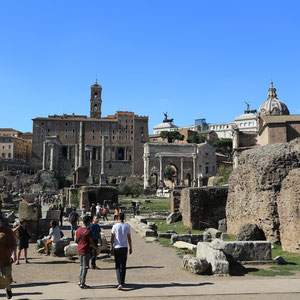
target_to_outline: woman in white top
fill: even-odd
[[[50,244],[55,243],[59,241],[61,237],[60,233],[60,229],[56,221],[55,222],[54,220],[50,222],[50,225],[51,227],[49,231],[49,239],[45,244],[45,248],[46,256],[50,255],[50,250],[49,248]]]

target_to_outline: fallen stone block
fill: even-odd
[[[170,214],[169,215],[166,220],[167,225],[168,224],[175,223],[175,222],[180,221],[181,217],[181,214],[179,212],[175,212]]]
[[[203,242],[211,242],[212,238],[210,234],[210,233],[205,231],[203,234]]]
[[[147,221],[147,218],[146,218],[142,216],[135,216],[135,218],[138,222],[145,223],[146,225]]]
[[[211,268],[213,274],[222,275],[230,274],[229,273],[229,263],[224,253],[220,250],[216,250],[211,247],[209,243],[199,242],[197,245],[197,253],[196,257],[201,260],[205,260],[210,264]]]
[[[225,247],[221,250],[227,255],[231,255],[230,256],[237,261],[263,261],[270,260],[272,259],[271,254],[271,243],[266,241],[234,241],[230,242],[223,242],[224,246]]]
[[[266,240],[266,238],[263,231],[255,224],[244,224],[240,229],[238,234],[237,235],[237,240],[240,241],[255,241]]]
[[[75,244],[71,244],[64,247],[64,252],[65,256],[72,257],[77,255],[77,246],[79,245]]]
[[[191,255],[184,255],[184,256],[181,263],[181,267],[185,269],[188,269],[188,264],[189,260],[193,258],[193,256]]]
[[[51,250],[53,255],[60,256],[64,256],[64,250],[65,246],[69,245],[70,243],[69,239],[67,238],[63,238],[58,241],[59,242],[53,243],[52,242]]]
[[[171,243],[173,244],[178,241],[181,241],[189,243],[196,245],[197,245],[198,242],[202,242],[203,240],[203,234],[173,234],[171,237]]]
[[[194,252],[196,252],[197,248],[197,246],[193,244],[185,242],[179,241],[178,241],[174,243],[173,246],[180,249],[186,249],[190,250]]]
[[[214,228],[210,228],[206,229],[206,233],[207,231],[211,236],[213,238],[220,238],[222,233],[222,232]]]
[[[158,237],[165,238],[169,238],[170,239],[173,234],[173,233],[160,232],[156,233],[158,234]]]
[[[201,274],[205,272],[209,269],[209,263],[204,259],[192,258],[188,261],[188,265],[187,267],[189,271],[195,274]]]

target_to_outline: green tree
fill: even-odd
[[[218,186],[226,184],[228,184],[229,178],[231,173],[233,169],[232,167],[226,167],[222,165],[221,165],[216,175],[220,178],[217,183]]]
[[[143,187],[140,183],[136,182],[129,181],[125,181],[125,182],[120,183],[118,187],[119,194],[129,196],[130,194],[133,198],[136,197],[137,197],[143,193]]]
[[[171,180],[169,181],[173,182],[173,176],[176,172],[175,171],[172,167],[169,166],[165,168],[164,173],[164,178],[167,180]]]
[[[197,134],[196,132],[192,134],[187,140],[188,143],[194,143],[198,144],[203,143],[207,140],[202,134]]]
[[[172,143],[176,140],[182,140],[184,139],[184,135],[181,134],[177,131],[162,131],[160,134],[160,135],[163,139],[167,139],[168,143]]]
[[[231,158],[232,154],[232,139],[228,138],[224,138],[217,141],[212,144],[215,148],[216,152],[226,155]]]

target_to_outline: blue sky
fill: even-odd
[[[11,127],[23,131],[32,131],[32,118],[64,113],[89,114],[90,85],[94,83],[96,75],[103,89],[102,97],[103,101],[102,108],[103,116],[122,110],[134,111],[137,115],[149,115],[149,129],[163,120],[163,111],[173,118],[176,125],[181,126],[193,124],[195,118],[205,118],[210,123],[231,121],[246,108],[244,101],[250,102],[252,108],[257,108],[267,97],[267,90],[272,79],[277,90],[278,97],[286,103],[292,114],[300,114],[299,88],[300,76],[300,34],[299,1],[226,1],[178,0],[66,1],[10,1],[0,1],[0,127]]]

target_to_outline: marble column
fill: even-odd
[[[184,185],[184,161],[183,157],[181,157],[180,172],[180,184],[181,186]]]
[[[144,155],[143,157],[144,161],[144,189],[148,188],[150,186],[149,181],[150,174],[149,173],[149,156]]]
[[[78,154],[79,156],[78,145],[79,144],[75,144],[75,150],[74,148],[75,156],[75,170],[77,170],[78,166],[79,159]]]
[[[79,167],[83,167],[84,166],[85,144],[85,123],[81,122],[80,123],[80,128],[79,145]]]
[[[105,138],[103,135],[102,139],[102,143],[101,156],[101,172],[99,180],[99,184],[100,186],[102,185],[106,185],[107,183],[107,179],[105,173]]]
[[[47,166],[46,167],[47,159],[47,152],[46,154],[47,150],[47,143],[45,142],[43,142],[43,170],[46,170]]]
[[[160,175],[159,180],[159,186],[162,187],[163,187],[163,157],[161,156],[159,156],[160,166],[160,170],[159,177]]]
[[[50,170],[53,171],[54,169],[54,147],[52,144],[50,147]]]
[[[93,164],[92,163],[93,152],[93,148],[92,147],[89,151],[89,184],[93,184],[92,168]]]
[[[197,161],[195,156],[193,156],[193,187],[197,186],[196,185],[196,180],[197,182],[196,177],[196,173],[197,175],[196,170],[196,165]]]

